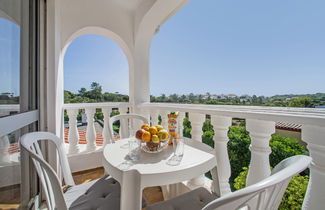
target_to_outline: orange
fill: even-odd
[[[152,127],[149,127],[149,132],[153,135],[157,134],[158,133],[158,129],[154,126],[150,126]]]
[[[144,127],[151,127],[147,124],[143,124],[141,127],[141,129],[144,129]]]
[[[143,133],[142,136],[142,140],[146,142],[149,142],[151,140],[151,136],[150,132],[147,131]]]
[[[143,129],[147,131],[149,131],[149,127],[151,127],[147,124],[143,124],[141,127],[141,129]]]

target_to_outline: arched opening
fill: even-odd
[[[95,34],[85,34],[74,38],[64,50],[63,64],[64,78],[64,103],[90,103],[113,102],[129,102],[129,70],[130,66],[126,55],[121,47],[114,41],[106,36]],[[87,110],[81,105],[78,109],[77,119],[78,123],[77,127],[79,135],[79,144],[86,144],[87,116]],[[99,107],[92,107],[97,110],[94,115],[96,136],[96,145],[100,147],[103,143],[103,137],[104,117],[103,110]],[[68,122],[69,118],[66,111],[64,117],[65,124],[64,135],[66,142],[68,142]],[[111,115],[118,114],[118,109],[113,109]]]
[[[120,47],[112,40],[104,36],[95,34],[89,34],[85,35],[82,35],[73,40],[67,48],[64,57],[64,90],[66,91],[65,98],[65,103],[112,102],[127,102],[129,93],[129,66],[125,55]]]

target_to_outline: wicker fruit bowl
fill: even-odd
[[[169,135],[168,131],[164,129],[161,125],[151,126],[147,124],[143,124],[140,129],[136,132],[136,137],[140,142],[141,140],[141,149],[146,152],[151,153],[157,153],[163,150],[168,145],[168,141]]]

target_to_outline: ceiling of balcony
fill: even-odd
[[[123,8],[129,10],[136,10],[141,3],[145,1],[153,1],[151,0],[110,0],[113,2],[117,5],[118,5]]]

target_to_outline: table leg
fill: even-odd
[[[139,173],[135,170],[131,170],[123,173],[123,179],[121,185],[121,195],[120,206],[120,210],[141,210],[142,208],[142,191],[140,177]]]

